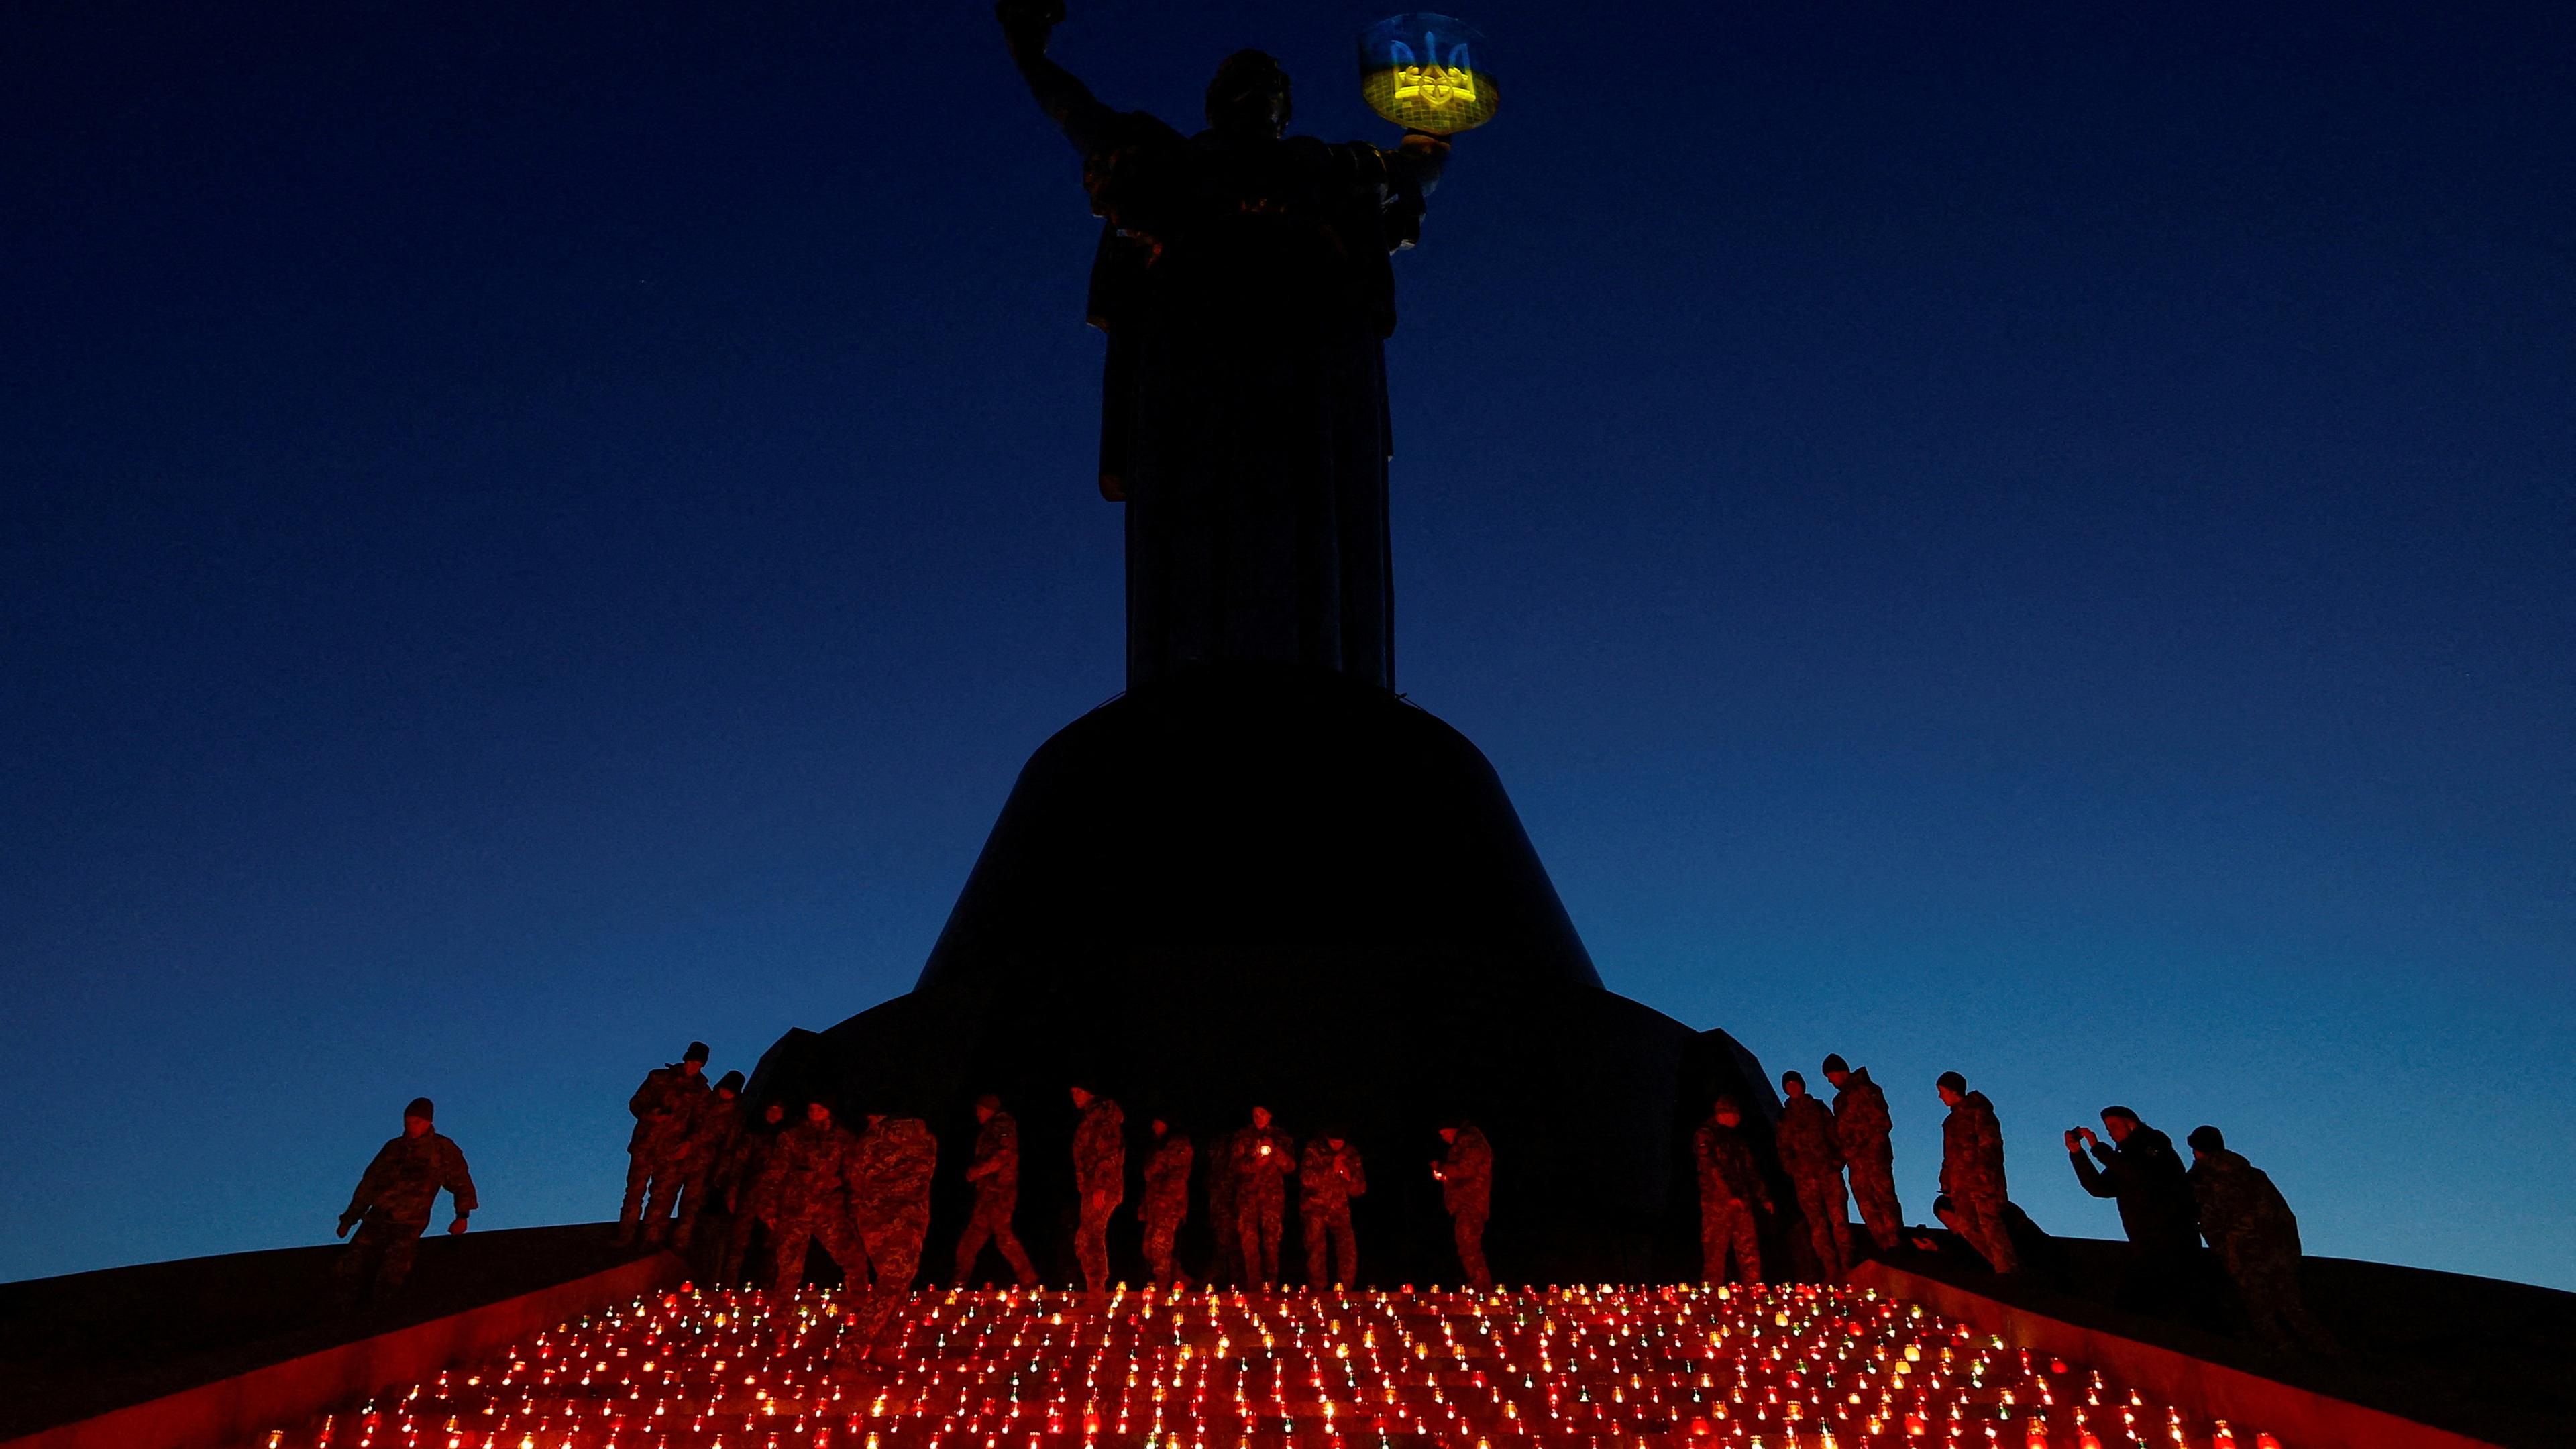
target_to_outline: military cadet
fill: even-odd
[[[2001,1217],[2022,1275],[2034,1275],[2060,1291],[2073,1291],[2073,1279],[2062,1245],[2039,1227],[2017,1204],[2006,1201]],[[1968,1239],[1954,1202],[1945,1194],[1933,1199],[1933,1216],[1952,1232],[1952,1239],[1945,1243],[1928,1236],[1916,1235],[1910,1240],[1917,1250],[1958,1261],[1983,1265],[1984,1257],[1966,1245]]]
[[[2302,1247],[2295,1215],[2268,1176],[2226,1145],[2220,1129],[2204,1124],[2186,1137],[2194,1162],[2187,1175],[2196,1200],[2199,1225],[2235,1287],[2256,1335],[2276,1347],[2304,1346],[2326,1352],[2337,1348],[2333,1336],[2305,1305],[2299,1275]]]
[[[2144,1124],[2132,1109],[2116,1105],[2103,1108],[2100,1117],[2113,1141],[2105,1145],[2089,1128],[2077,1127],[2064,1133],[2064,1144],[2079,1184],[2092,1197],[2115,1199],[2129,1247],[2115,1302],[2125,1310],[2169,1317],[2191,1306],[2204,1264],[2198,1260],[2199,1232],[2197,1205],[2184,1166],[2166,1134]]]
[[[1704,1282],[1764,1282],[1755,1212],[1771,1213],[1775,1206],[1748,1142],[1741,1131],[1742,1111],[1732,1096],[1720,1096],[1713,1102],[1712,1115],[1694,1132],[1693,1149],[1700,1195]]]
[[[1257,1104],[1251,1109],[1250,1124],[1236,1133],[1231,1153],[1235,1179],[1236,1223],[1247,1286],[1265,1290],[1279,1285],[1278,1249],[1283,1225],[1286,1178],[1297,1170],[1293,1140],[1273,1126],[1269,1108]]]
[[[1116,1102],[1100,1096],[1085,1086],[1072,1087],[1071,1098],[1079,1114],[1072,1145],[1079,1214],[1075,1247],[1088,1292],[1104,1294],[1110,1281],[1106,1233],[1109,1218],[1123,1199],[1125,1160],[1123,1133],[1123,1111]]]
[[[805,1120],[783,1131],[775,1146],[776,1205],[770,1220],[773,1251],[772,1300],[783,1302],[801,1286],[809,1244],[818,1238],[853,1290],[868,1281],[866,1250],[850,1228],[856,1165],[853,1140],[835,1123],[828,1104],[812,1100],[805,1106]]]
[[[1495,1285],[1481,1246],[1481,1237],[1489,1216],[1492,1173],[1492,1150],[1484,1134],[1471,1122],[1461,1118],[1443,1125],[1437,1130],[1447,1149],[1443,1157],[1431,1163],[1434,1177],[1441,1183],[1444,1209],[1452,1216],[1454,1244],[1470,1288],[1489,1293]]]
[[[977,1259],[988,1239],[997,1248],[1022,1289],[1035,1286],[1040,1279],[1012,1227],[1019,1177],[1019,1145],[1015,1119],[1002,1109],[1000,1097],[987,1093],[978,1099],[973,1112],[980,1125],[966,1176],[975,1191],[970,1220],[957,1246],[952,1285],[962,1287],[968,1283]]]
[[[755,1227],[766,1227],[774,1237],[780,1197],[780,1138],[785,1130],[785,1105],[774,1100],[764,1106],[760,1122],[739,1132],[718,1175],[719,1190],[727,1206],[728,1222],[715,1280],[730,1287],[744,1282],[744,1266]]]
[[[1152,1145],[1144,1170],[1143,1247],[1155,1284],[1171,1288],[1180,1282],[1173,1258],[1174,1242],[1187,1215],[1189,1179],[1193,1163],[1194,1149],[1188,1136],[1172,1130],[1164,1119],[1157,1117],[1150,1122]]]
[[[1239,1284],[1245,1257],[1239,1225],[1238,1200],[1239,1178],[1234,1163],[1234,1146],[1242,1129],[1230,1129],[1217,1133],[1210,1142],[1207,1155],[1207,1188],[1209,1231],[1213,1246],[1205,1280],[1211,1285]]]
[[[1833,1115],[1822,1102],[1808,1094],[1802,1074],[1792,1070],[1783,1074],[1784,1106],[1776,1127],[1775,1145],[1782,1166],[1789,1175],[1821,1269],[1829,1281],[1839,1281],[1849,1273],[1853,1260],[1842,1172],[1844,1160]]]
[[[677,1223],[670,1236],[673,1249],[686,1252],[695,1233],[697,1220],[718,1191],[716,1180],[720,1168],[727,1161],[742,1129],[739,1097],[745,1081],[740,1071],[732,1071],[716,1084],[711,1095],[700,1106],[676,1165],[676,1174],[682,1185]]]
[[[1871,1236],[1882,1250],[1897,1248],[1904,1230],[1903,1215],[1895,1192],[1892,1169],[1892,1124],[1884,1093],[1871,1079],[1866,1068],[1852,1069],[1839,1054],[1829,1054],[1822,1063],[1823,1076],[1837,1089],[1833,1109],[1838,1143],[1849,1170],[1850,1191]]]
[[[1300,1207],[1309,1286],[1319,1289],[1329,1284],[1358,1284],[1355,1233],[1352,1226],[1350,1199],[1368,1191],[1362,1157],[1337,1127],[1308,1141],[1299,1164]]]
[[[926,1235],[938,1151],[935,1136],[922,1119],[877,1112],[866,1114],[867,1129],[852,1149],[851,1217],[872,1278],[868,1293],[855,1309],[857,1351],[861,1354],[911,1293]]]
[[[630,1159],[616,1242],[621,1246],[634,1242],[639,1215],[644,1219],[646,1241],[658,1242],[680,1194],[682,1165],[698,1108],[709,1093],[702,1074],[709,1052],[704,1042],[692,1042],[680,1062],[653,1069],[630,1098],[629,1111],[637,1119],[628,1144]]]
[[[358,1233],[334,1259],[334,1298],[344,1311],[364,1303],[382,1307],[402,1285],[410,1271],[417,1241],[430,1219],[437,1195],[443,1189],[452,1195],[455,1213],[447,1232],[462,1235],[478,1200],[463,1154],[454,1142],[433,1130],[434,1104],[423,1096],[404,1106],[402,1134],[386,1142],[370,1161],[338,1222],[336,1236],[347,1238],[354,1224]]]
[[[1940,1174],[1940,1191],[1952,1199],[1958,1231],[1998,1275],[2018,1272],[2018,1258],[2005,1221],[2007,1200],[2003,1144],[1998,1120],[1990,1101],[1980,1092],[1970,1092],[1961,1073],[1948,1070],[1937,1079],[1936,1092],[1950,1110],[1943,1124],[1943,1158]]]

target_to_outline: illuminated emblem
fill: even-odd
[[[1369,27],[1358,40],[1364,97],[1378,114],[1409,129],[1444,135],[1467,130],[1491,120],[1499,104],[1493,72],[1478,63],[1487,56],[1487,42],[1474,28],[1449,16],[1425,13],[1394,16]]]

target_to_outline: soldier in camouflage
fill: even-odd
[[[808,1102],[804,1121],[782,1132],[775,1145],[776,1205],[770,1220],[773,1249],[772,1301],[784,1302],[802,1283],[809,1244],[818,1239],[853,1289],[867,1282],[867,1254],[850,1226],[856,1176],[854,1142],[835,1123],[828,1104]]]
[[[417,1241],[426,1227],[439,1190],[450,1192],[456,1209],[448,1233],[463,1234],[478,1200],[462,1152],[453,1141],[433,1131],[434,1105],[426,1097],[413,1099],[403,1110],[403,1134],[385,1143],[370,1162],[338,1222],[337,1236],[348,1237],[354,1224],[358,1233],[336,1257],[332,1269],[335,1300],[344,1312],[365,1302],[380,1307],[401,1287],[410,1270]]]
[[[1125,1160],[1122,1108],[1084,1086],[1071,1087],[1071,1098],[1079,1116],[1073,1137],[1072,1152],[1079,1212],[1075,1249],[1088,1292],[1099,1295],[1107,1290],[1110,1269],[1105,1233],[1112,1213],[1123,1200]]]
[[[1852,1249],[1842,1172],[1844,1161],[1832,1112],[1822,1102],[1808,1094],[1802,1074],[1792,1071],[1783,1074],[1784,1106],[1776,1127],[1775,1143],[1781,1165],[1790,1177],[1819,1264],[1828,1281],[1841,1281],[1852,1267]]]
[[[1872,1238],[1882,1250],[1894,1249],[1902,1240],[1905,1225],[1894,1187],[1892,1168],[1892,1122],[1883,1091],[1872,1081],[1866,1068],[1852,1069],[1839,1054],[1829,1054],[1822,1064],[1823,1076],[1837,1089],[1833,1109],[1838,1144],[1849,1169],[1850,1191]]]
[[[1349,1199],[1366,1194],[1367,1186],[1362,1157],[1340,1129],[1330,1130],[1307,1143],[1299,1163],[1300,1207],[1309,1286],[1320,1289],[1328,1284],[1358,1284],[1356,1242]]]
[[[866,1296],[854,1310],[863,1352],[911,1294],[929,1222],[931,1188],[937,1161],[937,1140],[922,1119],[873,1112],[866,1117],[867,1129],[852,1151],[851,1214],[873,1280]]]
[[[1247,1286],[1265,1290],[1279,1285],[1278,1253],[1284,1217],[1285,1180],[1298,1168],[1293,1140],[1272,1125],[1272,1114],[1265,1106],[1252,1107],[1250,1125],[1237,1131],[1231,1153],[1235,1181],[1236,1227]]]
[[[1750,1146],[1741,1131],[1742,1111],[1733,1097],[1722,1096],[1714,1100],[1712,1114],[1694,1133],[1693,1154],[1699,1186],[1704,1281],[1714,1283],[1736,1281],[1759,1284],[1764,1281],[1755,1211],[1773,1212],[1774,1204]]]
[[[1491,1209],[1492,1151],[1484,1134],[1472,1123],[1461,1118],[1438,1129],[1447,1151],[1431,1164],[1434,1177],[1441,1183],[1444,1209],[1452,1216],[1454,1245],[1469,1286],[1479,1292],[1490,1292],[1495,1285],[1481,1246],[1481,1238]]]
[[[965,1176],[975,1191],[970,1220],[956,1248],[952,1286],[966,1286],[987,1240],[997,1248],[1022,1288],[1034,1287],[1040,1279],[1012,1227],[1019,1177],[1019,1145],[1015,1118],[1002,1110],[999,1096],[987,1093],[978,1099],[974,1111],[980,1127]]]
[[[728,1222],[715,1280],[730,1287],[744,1282],[744,1266],[755,1226],[767,1226],[773,1237],[781,1195],[780,1170],[784,1160],[778,1148],[785,1129],[785,1105],[774,1101],[764,1106],[760,1123],[739,1131],[718,1172],[719,1191],[727,1205]]]
[[[1982,1093],[1968,1091],[1963,1075],[1951,1070],[1942,1074],[1935,1085],[1940,1099],[1951,1109],[1943,1124],[1944,1153],[1940,1176],[1940,1191],[1952,1200],[1961,1235],[1998,1274],[2015,1274],[2020,1266],[2006,1220],[2007,1199],[2003,1143],[1998,1120],[1990,1101]]]
[[[1151,1121],[1152,1146],[1144,1168],[1143,1245],[1154,1283],[1169,1288],[1180,1282],[1173,1255],[1175,1239],[1188,1211],[1188,1185],[1195,1152],[1188,1136],[1172,1130],[1166,1121],[1157,1117]]]
[[[1213,1136],[1207,1155],[1207,1188],[1209,1232],[1213,1247],[1205,1281],[1212,1285],[1238,1284],[1245,1258],[1239,1227],[1237,1204],[1239,1183],[1234,1164],[1234,1147],[1240,1129],[1228,1129]]]
[[[2255,1333],[2273,1347],[2335,1351],[2337,1344],[2329,1331],[2305,1304],[2300,1282],[2302,1250],[2296,1217],[2268,1175],[2228,1148],[2219,1128],[2203,1125],[2186,1137],[2194,1163],[2187,1176],[2197,1203],[2200,1228],[2236,1288]]]
[[[702,1074],[709,1050],[703,1042],[693,1042],[680,1062],[653,1069],[630,1098],[629,1111],[637,1119],[628,1144],[630,1159],[616,1240],[621,1247],[634,1242],[639,1216],[644,1219],[646,1241],[658,1242],[681,1193],[681,1169],[698,1110],[709,1093]]]
[[[699,1217],[718,1192],[716,1177],[742,1131],[740,1096],[745,1080],[739,1071],[728,1072],[701,1105],[674,1169],[682,1186],[677,1223],[671,1234],[671,1247],[685,1254],[695,1233]]]

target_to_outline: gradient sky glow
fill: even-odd
[[[1492,4],[1479,7],[1504,113],[1461,144],[1418,251],[1399,258],[1395,494],[1400,685],[1491,755],[1613,989],[1745,1040],[1775,1072],[1842,1050],[1889,1087],[1905,1205],[1925,1217],[1939,1141],[1931,1077],[1956,1066],[1999,1104],[2019,1200],[2052,1231],[2117,1233],[2064,1167],[2057,1133],[2118,1100],[2172,1133],[2214,1121],[2289,1194],[2310,1248],[2576,1287],[2576,1169],[2566,1144],[2576,956],[2576,23],[2567,7],[2448,4]],[[493,1228],[612,1213],[633,1081],[702,1036],[721,1070],[908,987],[1027,753],[1121,684],[1118,513],[1092,490],[1100,339],[1080,324],[1092,236],[1075,159],[1016,86],[982,2],[690,6],[175,5],[26,0],[0,19],[0,1006],[19,1087],[0,1108],[0,1278],[319,1240],[405,1098],[427,1092],[472,1158]],[[1078,0],[1055,53],[1111,101],[1189,125],[1215,59],[1260,44],[1299,77],[1297,129],[1389,140],[1359,100],[1350,39],[1377,12],[1232,0]]]

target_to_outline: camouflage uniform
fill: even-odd
[[[1153,1148],[1144,1168],[1144,1251],[1156,1284],[1170,1286],[1178,1281],[1172,1253],[1176,1236],[1187,1215],[1189,1178],[1195,1151],[1188,1136],[1170,1130]]]
[[[2299,1342],[2321,1349],[2333,1348],[2333,1337],[2305,1305],[2299,1278],[2302,1249],[2296,1217],[2267,1175],[2233,1150],[2203,1151],[2188,1175],[2198,1206],[2201,1229],[2237,1289],[2255,1332],[2268,1343],[2285,1348]]]
[[[1205,1281],[1212,1285],[1236,1283],[1245,1259],[1238,1219],[1238,1177],[1233,1154],[1239,1128],[1218,1133],[1211,1141],[1208,1157],[1207,1188],[1209,1230],[1214,1245]]]
[[[1443,1205],[1453,1219],[1453,1239],[1469,1287],[1481,1292],[1493,1289],[1493,1279],[1481,1247],[1481,1237],[1490,1213],[1492,1152],[1487,1138],[1472,1123],[1461,1123],[1437,1170],[1442,1187]]]
[[[1318,1288],[1334,1284],[1358,1284],[1356,1239],[1351,1220],[1350,1199],[1368,1191],[1361,1154],[1346,1140],[1338,1150],[1319,1136],[1304,1147],[1299,1167],[1300,1205],[1309,1287]]]
[[[1870,1233],[1881,1249],[1894,1249],[1902,1239],[1904,1220],[1894,1187],[1892,1169],[1891,1118],[1883,1091],[1871,1080],[1866,1067],[1850,1071],[1836,1094],[1833,1108],[1838,1144],[1849,1169],[1850,1192]]]
[[[742,1129],[742,1104],[739,1097],[714,1092],[701,1103],[686,1141],[674,1159],[673,1174],[682,1185],[677,1223],[670,1240],[675,1249],[686,1251],[695,1232],[697,1219],[718,1187],[717,1177]]]
[[[1828,1280],[1840,1280],[1852,1266],[1852,1248],[1841,1169],[1844,1164],[1832,1111],[1813,1096],[1799,1095],[1786,1101],[1776,1127],[1776,1147],[1781,1164],[1790,1177],[1820,1265]]]
[[[1087,1290],[1096,1294],[1107,1290],[1110,1270],[1105,1236],[1109,1218],[1123,1198],[1125,1156],[1123,1134],[1124,1110],[1108,1098],[1096,1097],[1083,1110],[1074,1132],[1072,1151],[1079,1205],[1079,1217],[1075,1246]]]
[[[887,1117],[866,1131],[852,1151],[851,1215],[873,1279],[867,1297],[857,1309],[860,1343],[867,1343],[910,1295],[915,1280],[929,1220],[931,1188],[937,1161],[937,1141],[925,1122],[916,1118]]]
[[[469,1215],[478,1202],[462,1152],[452,1140],[433,1131],[416,1138],[404,1135],[386,1142],[371,1160],[340,1219],[342,1229],[358,1223],[357,1231],[333,1262],[334,1295],[343,1307],[353,1307],[363,1298],[381,1304],[401,1287],[411,1268],[417,1240],[428,1223],[437,1194],[442,1188],[452,1194],[457,1216]]]
[[[1758,1284],[1764,1282],[1755,1209],[1770,1211],[1774,1205],[1752,1152],[1739,1128],[1726,1126],[1713,1115],[1696,1130],[1692,1144],[1700,1195],[1704,1282],[1738,1281]],[[1733,1258],[1733,1276],[1728,1276],[1730,1252]]]
[[[763,1123],[747,1125],[736,1135],[717,1173],[718,1189],[727,1199],[729,1219],[715,1279],[727,1287],[742,1284],[744,1265],[755,1225],[770,1224],[773,1237],[781,1196],[781,1170],[786,1160],[779,1147],[787,1128]]]
[[[1294,1142],[1274,1126],[1266,1129],[1247,1126],[1236,1132],[1231,1155],[1235,1177],[1236,1223],[1247,1285],[1262,1288],[1275,1287],[1279,1281],[1278,1252],[1283,1220],[1286,1176],[1298,1170]]]
[[[1039,1277],[1012,1227],[1018,1186],[1019,1148],[1015,1118],[997,1109],[978,1131],[968,1172],[975,1193],[969,1222],[957,1246],[952,1284],[965,1286],[988,1239],[998,1249],[1021,1287],[1036,1286]]]
[[[866,1282],[867,1254],[850,1227],[856,1164],[853,1141],[835,1123],[806,1120],[780,1133],[773,1150],[776,1201],[770,1217],[773,1252],[773,1297],[783,1301],[801,1285],[809,1243],[818,1238],[852,1288]]]
[[[652,1070],[630,1098],[629,1111],[637,1119],[627,1149],[631,1156],[620,1215],[619,1242],[631,1241],[640,1215],[645,1220],[647,1240],[657,1240],[677,1203],[682,1183],[680,1169],[699,1109],[711,1093],[702,1073],[689,1073],[676,1063]]]
[[[1943,1124],[1944,1153],[1940,1176],[1940,1190],[1951,1198],[1962,1235],[1999,1275],[2019,1271],[2018,1256],[2010,1238],[2005,1212],[2007,1201],[2003,1144],[1999,1123],[1991,1103],[1982,1092],[1969,1091],[1949,1113]]]

